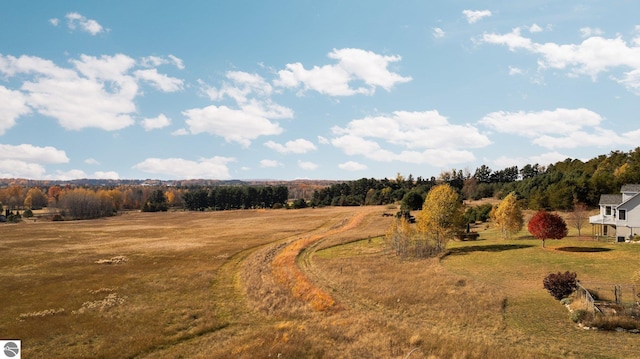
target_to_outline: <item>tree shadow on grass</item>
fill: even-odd
[[[560,248],[555,248],[555,250],[569,252],[607,252],[613,250],[608,248],[594,247],[558,247]]]
[[[453,248],[447,250],[443,257],[457,255],[465,255],[474,252],[500,252],[510,250],[522,249],[527,248],[533,247],[533,245],[523,244],[496,244],[492,245],[476,245],[463,247]]]

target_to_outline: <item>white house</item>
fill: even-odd
[[[628,184],[621,187],[621,194],[608,194],[602,195],[599,202],[600,210],[600,214],[589,217],[589,221],[592,225],[593,234],[597,236],[611,237],[615,237],[617,241],[623,241],[632,237],[640,234],[640,184]]]

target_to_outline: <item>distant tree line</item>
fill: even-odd
[[[575,203],[582,203],[590,207],[597,206],[601,194],[618,193],[622,185],[632,183],[640,183],[640,147],[628,152],[614,151],[607,155],[602,155],[585,162],[577,159],[567,159],[545,167],[538,164],[528,164],[520,168],[514,166],[495,171],[485,165],[480,166],[473,173],[469,170],[457,170],[443,171],[439,176],[428,179],[398,176],[394,179],[362,179],[336,184],[314,192],[310,205],[315,206],[352,206],[385,204],[399,201],[405,209],[419,209],[430,189],[437,184],[447,184],[457,191],[462,198],[472,200],[491,197],[501,198],[514,191],[518,200],[526,209],[569,210],[574,208]],[[476,213],[484,217],[485,213]]]
[[[286,205],[288,198],[288,188],[285,186],[218,186],[207,188],[195,188],[186,191],[183,196],[185,210],[202,211],[209,209],[214,210],[248,209],[251,208],[272,208]]]

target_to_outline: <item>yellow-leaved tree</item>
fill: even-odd
[[[520,207],[517,201],[517,196],[515,192],[511,192],[495,207],[491,210],[490,217],[493,223],[498,229],[500,234],[503,239],[509,239],[523,228],[524,224],[523,215]]]
[[[464,226],[463,209],[463,204],[458,194],[452,187],[447,184],[442,184],[431,188],[427,195],[421,211],[417,217],[416,230],[421,236],[434,243],[436,252],[440,252],[444,250],[448,241],[453,238],[461,232]]]

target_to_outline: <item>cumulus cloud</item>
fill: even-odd
[[[0,85],[0,135],[4,134],[6,130],[14,126],[17,118],[31,112],[30,108],[26,105],[27,97],[20,92],[8,89]]]
[[[445,32],[441,28],[437,27],[435,29],[434,27],[432,34],[434,38],[442,38],[445,36]]]
[[[41,147],[28,144],[14,145],[0,144],[0,160],[7,160],[9,159],[41,164],[51,164],[68,163],[69,159],[64,151],[49,146]]]
[[[74,30],[77,28],[90,34],[94,36],[104,31],[104,28],[95,20],[86,18],[86,17],[76,12],[66,14],[67,24],[69,29]]]
[[[84,163],[91,165],[99,165],[100,163],[96,159],[92,158],[88,158],[84,160]]]
[[[0,73],[8,77],[18,77],[22,82],[20,91],[10,90],[0,86],[0,125],[0,134],[14,125],[16,118],[33,110],[43,115],[56,119],[63,128],[71,130],[80,130],[86,128],[96,128],[109,131],[119,130],[134,124],[133,115],[137,113],[135,100],[139,93],[139,81],[146,81],[162,91],[173,91],[182,88],[182,81],[160,74],[154,69],[134,71],[137,62],[131,57],[121,54],[96,57],[82,54],[79,59],[70,59],[71,68],[61,67],[49,60],[33,56],[5,56],[0,53]]]
[[[603,120],[600,115],[590,110],[582,108],[572,109],[559,108],[552,111],[528,112],[521,111],[517,112],[508,112],[502,111],[489,113],[480,120],[480,123],[499,132],[515,134],[528,137],[538,137],[544,134],[568,134],[579,130],[584,127],[589,127],[598,126]]]
[[[307,161],[298,161],[298,165],[301,169],[308,170],[316,170],[320,166],[315,163]]]
[[[367,169],[367,166],[363,164],[353,161],[349,161],[340,164],[337,166],[341,169],[349,171],[359,171]]]
[[[186,160],[181,158],[169,158],[165,159],[157,158],[149,158],[133,166],[133,168],[148,173],[167,176],[172,178],[189,179],[229,179],[231,178],[227,164],[236,160],[233,158],[216,156],[211,158],[202,158],[197,161]]]
[[[284,166],[279,162],[275,160],[264,159],[260,161],[260,167],[265,168],[271,168]]]
[[[225,106],[219,106],[211,105],[204,108],[196,108],[187,110],[182,113],[187,117],[186,123],[191,134],[207,133],[217,135],[222,137],[228,142],[236,142],[246,147],[250,146],[251,141],[261,136],[270,135],[279,135],[283,130],[278,124],[259,114],[253,113],[247,111],[232,109]]]
[[[463,14],[466,18],[468,23],[471,24],[475,23],[482,19],[486,17],[490,17],[493,13],[489,10],[480,10],[476,11],[472,10],[463,10]]]
[[[637,143],[637,137],[640,133],[640,129],[619,134],[600,126],[604,120],[599,114],[585,108],[571,109],[560,108],[552,111],[528,112],[521,111],[517,112],[492,112],[481,119],[480,123],[496,131],[531,138],[534,144],[550,149],[563,148],[573,148],[589,146],[601,147],[627,145],[632,146]]]
[[[161,91],[166,92],[174,92],[179,91],[183,89],[183,80],[172,77],[170,77],[165,74],[161,74],[155,69],[138,70],[134,72],[135,77],[142,80],[149,82],[152,86]]]
[[[142,57],[140,60],[140,65],[147,68],[157,67],[162,65],[171,64],[175,66],[179,69],[184,69],[185,67],[182,59],[170,54],[167,57],[155,56]]]
[[[37,179],[41,179],[46,172],[46,169],[41,164],[33,163],[12,159],[0,159],[0,177],[5,178],[18,178]]]
[[[542,32],[543,30],[540,26],[534,23],[534,24],[529,27],[529,32],[534,33]]]
[[[46,169],[44,165],[68,163],[70,161],[65,152],[49,146],[42,147],[29,144],[12,145],[4,144],[0,144],[0,177],[9,178],[18,178],[41,179],[46,173]]]
[[[619,36],[615,38],[606,38],[599,36],[600,31],[596,29],[584,28],[581,31],[587,38],[578,44],[536,43],[532,39],[522,36],[519,28],[515,28],[508,34],[485,33],[482,37],[482,42],[507,46],[511,51],[522,50],[530,52],[539,56],[537,63],[541,70],[550,69],[568,70],[569,74],[575,76],[584,75],[589,76],[595,81],[600,73],[611,71],[616,68],[622,71],[622,76],[611,76],[611,78],[639,95],[640,93],[640,44],[637,38],[628,43]]]
[[[166,127],[170,125],[172,121],[163,114],[161,114],[154,118],[146,118],[142,120],[141,124],[146,131],[150,131],[154,129],[158,129]]]
[[[516,165],[520,168],[529,164],[538,164],[542,166],[547,166],[550,164],[554,164],[563,161],[571,156],[560,153],[556,151],[551,152],[535,155],[528,157],[516,157],[502,156],[494,160],[488,162],[492,165],[499,168],[504,168]]]
[[[264,145],[269,148],[283,154],[293,153],[296,154],[303,154],[317,149],[315,145],[311,142],[307,140],[303,139],[298,139],[291,141],[287,141],[284,145],[271,141],[266,142]]]
[[[523,74],[523,70],[519,68],[515,67],[509,66],[509,75],[518,75]]]
[[[212,105],[202,108],[194,108],[182,112],[187,118],[186,123],[190,134],[208,133],[223,137],[228,142],[236,142],[246,147],[250,146],[251,141],[261,136],[281,134],[282,129],[278,123],[272,120],[293,118],[293,110],[275,103],[270,98],[273,90],[272,86],[259,75],[238,71],[230,71],[225,76],[226,80],[219,88],[207,86],[201,82],[205,92],[212,101],[232,100],[234,107]]]
[[[600,29],[598,28],[584,27],[579,29],[580,33],[583,38],[586,38],[594,36],[600,36],[604,34],[604,32]]]
[[[315,66],[307,71],[301,63],[287,64],[284,70],[278,71],[278,78],[273,82],[277,86],[287,88],[297,88],[302,87],[301,92],[311,90],[331,96],[349,96],[357,94],[372,95],[379,86],[389,92],[396,84],[412,81],[411,77],[404,77],[388,70],[389,64],[400,61],[400,56],[388,56],[380,55],[370,51],[352,48],[335,49],[328,54],[329,58],[339,61],[334,65]],[[351,87],[352,82],[363,82],[367,86]]]
[[[96,171],[91,178],[100,179],[115,179],[113,180],[119,179],[119,175],[117,172],[113,171]]]
[[[438,166],[469,161],[474,159],[473,153],[466,149],[485,147],[492,142],[476,128],[470,125],[458,125],[449,123],[448,119],[435,111],[413,112],[397,111],[389,115],[368,117],[349,122],[346,127],[335,127],[331,129],[335,137],[330,141],[334,146],[340,148],[346,155],[357,155],[381,162],[397,161],[420,164],[427,163]],[[387,150],[381,146],[380,141],[393,148]],[[400,152],[391,150],[395,148],[400,148]]]

